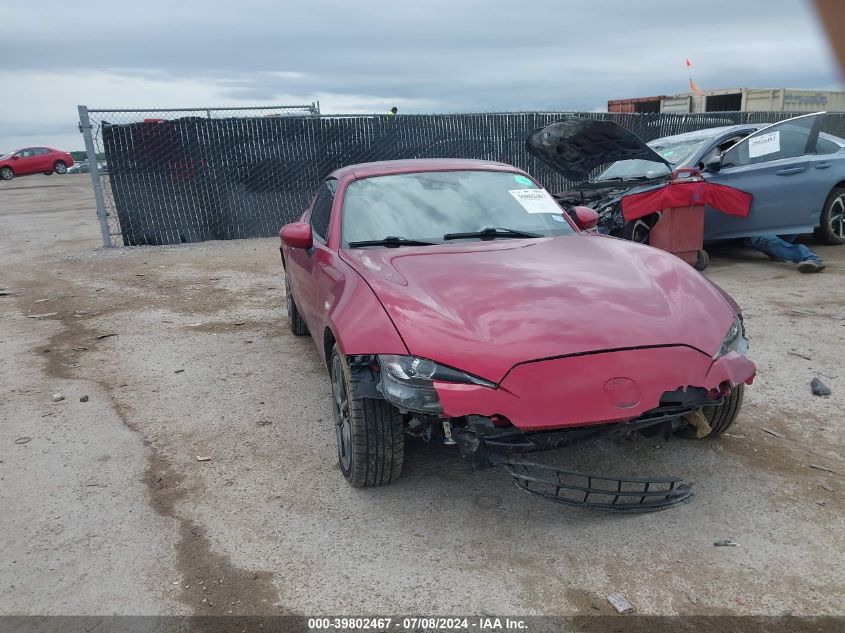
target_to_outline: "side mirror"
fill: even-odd
[[[712,158],[706,162],[705,167],[708,172],[720,172],[722,160],[720,155]]]
[[[579,229],[583,231],[594,229],[596,228],[599,218],[599,214],[594,209],[583,206],[575,206],[572,210],[575,222]]]
[[[19,160],[20,156],[16,155],[15,154],[12,158],[12,160]]]
[[[313,247],[313,239],[311,225],[306,222],[296,222],[285,225],[280,231],[279,234],[282,243],[292,248],[296,248],[307,249]]]

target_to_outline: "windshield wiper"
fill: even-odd
[[[637,181],[646,180],[650,178],[643,175],[641,176],[617,177],[613,177],[600,179],[596,179],[592,182],[620,182]]]
[[[540,234],[499,227],[489,227],[478,231],[472,232],[450,233],[443,236],[443,240],[448,240],[468,238],[495,239],[499,237],[512,238],[539,238],[544,236]]]
[[[388,236],[384,238],[377,240],[353,241],[348,243],[348,248],[357,248],[371,246],[383,246],[395,248],[402,246],[422,246],[435,245],[434,242],[415,240],[402,237],[392,236]]]

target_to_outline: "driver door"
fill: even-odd
[[[722,157],[720,171],[707,173],[707,181],[733,187],[752,194],[753,198],[748,218],[742,218],[726,215],[708,207],[705,216],[705,240],[727,239],[763,235],[791,235],[811,232],[818,223],[819,208],[814,191],[819,185],[820,172],[810,168],[810,158],[815,149],[823,112],[792,118],[756,131],[726,151]]]
[[[312,224],[313,246],[308,249],[291,249],[288,260],[290,268],[290,283],[299,310],[316,341],[322,334],[314,334],[324,315],[325,307],[325,292],[321,286],[322,270],[332,259],[332,253],[327,247],[328,234],[334,201],[334,193],[337,183],[337,179],[329,179],[322,184],[304,220]]]

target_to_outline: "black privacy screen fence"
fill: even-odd
[[[704,128],[742,123],[770,123],[792,116],[783,112],[736,112],[693,114],[648,113],[640,114],[543,112],[522,113],[322,116],[304,106],[281,114],[251,111],[204,110],[197,112],[139,112],[91,110],[91,127],[97,150],[106,156],[101,180],[112,243],[127,245],[154,245],[273,236],[281,226],[300,217],[321,180],[337,167],[357,163],[393,159],[451,157],[501,161],[524,169],[553,191],[564,190],[572,184],[525,151],[525,138],[533,130],[570,115],[614,121],[646,140]],[[845,136],[845,112],[827,115],[823,130]]]

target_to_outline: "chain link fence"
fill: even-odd
[[[407,115],[381,115],[319,116],[319,104],[261,109],[254,108],[138,111],[134,110],[90,110],[80,105],[80,125],[89,155],[105,153],[106,169],[100,172],[92,159],[92,175],[105,245],[171,244],[209,240],[273,236],[282,225],[301,215],[322,178],[339,166],[379,160],[446,157],[494,160],[512,164],[528,172],[553,191],[565,190],[571,183],[526,152],[524,142],[529,132],[571,115],[614,121],[646,140],[712,127],[745,123],[772,123],[795,115],[783,112],[734,112],[691,114],[647,113],[643,114],[550,112]],[[826,115],[823,130],[845,138],[845,112]]]

